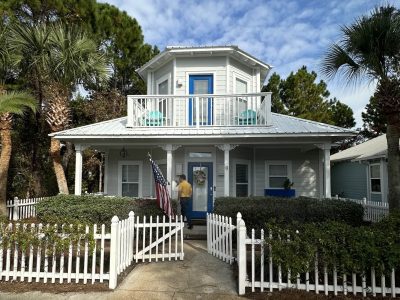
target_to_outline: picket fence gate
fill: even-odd
[[[236,226],[232,224],[232,218],[210,213],[207,213],[207,249],[209,253],[218,258],[230,264],[234,263],[233,248],[233,232],[236,228]]]
[[[45,197],[33,198],[20,199],[17,197],[13,197],[15,198],[11,200],[7,200],[6,207],[7,205],[8,215],[8,219],[11,220],[18,221],[16,220],[26,219],[34,217],[36,217],[36,207],[37,203],[49,197]]]
[[[267,289],[271,292],[276,289],[281,290],[285,288],[294,288],[299,290],[312,291],[318,294],[322,291],[326,295],[332,292],[336,295],[339,293],[356,295],[361,293],[364,298],[368,293],[375,297],[376,295],[396,297],[400,294],[400,287],[396,285],[396,269],[392,270],[388,280],[384,275],[378,277],[372,268],[370,274],[352,274],[348,276],[345,274],[340,274],[335,270],[329,272],[326,267],[318,265],[318,261],[316,256],[314,268],[314,272],[309,272],[296,276],[295,282],[292,282],[290,272],[284,277],[281,266],[274,263],[270,255],[271,249],[266,242],[273,237],[270,231],[266,237],[261,229],[259,238],[255,238],[255,230],[251,229],[251,237],[247,237],[247,229],[244,220],[239,212],[237,215],[237,250],[239,293],[241,295],[245,294],[246,287],[249,287],[253,293],[257,287],[262,292]],[[250,260],[250,272],[247,271],[247,267]],[[268,259],[267,264],[267,269],[265,266],[266,259]],[[250,259],[246,256],[250,253]],[[321,279],[324,283],[320,283],[320,275]]]
[[[130,211],[128,219],[120,220],[116,215],[111,219],[111,231],[106,232],[106,225],[85,226],[85,237],[73,242],[72,239],[65,251],[57,251],[55,244],[43,239],[37,244],[30,243],[23,248],[16,241],[5,247],[1,243],[7,237],[0,236],[0,280],[5,280],[51,283],[91,283],[108,281],[110,290],[116,288],[118,276],[135,261],[155,261],[173,258],[183,260],[184,256],[183,247],[183,230],[184,224],[182,218],[175,217],[174,220],[166,220],[164,216],[161,223],[157,216],[155,224],[150,216],[150,223],[146,222],[146,216],[141,223],[139,217],[135,218],[135,214]],[[0,226],[7,226],[10,233],[29,231],[43,237],[43,229],[53,229],[61,237],[67,238],[67,234],[63,232],[64,227],[73,225],[11,224],[0,224]],[[93,250],[89,249],[89,242],[86,235],[92,232],[94,240]],[[162,242],[162,250],[159,254],[158,246]]]

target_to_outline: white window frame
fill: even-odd
[[[238,164],[243,165],[247,165],[248,169],[248,184],[247,182],[248,187],[248,191],[247,196],[249,196],[252,194],[251,191],[252,186],[251,183],[251,161],[249,160],[235,159],[234,161],[233,159],[233,164],[234,168],[233,169],[233,194],[236,198],[236,187],[238,183],[236,181],[236,167]],[[243,186],[243,182],[238,184],[242,184]]]
[[[382,165],[379,161],[378,163],[370,163],[368,167],[369,179],[368,177],[369,182],[368,183],[370,188],[370,192],[371,194],[375,194],[379,195],[382,194],[383,186],[383,182],[382,173],[383,175]],[[379,179],[380,181],[380,192],[372,191],[372,179]],[[379,167],[379,178],[375,177],[372,177],[371,167],[378,165]]]
[[[138,186],[138,198],[139,198],[143,197],[142,190],[142,186],[143,182],[142,178],[143,170],[143,162],[141,161],[125,160],[123,161],[119,161],[118,164],[118,195],[121,196],[122,196],[122,166],[125,165],[135,165],[139,166]]]
[[[171,93],[171,74],[169,73],[162,76],[158,79],[156,81],[156,93],[158,96],[159,92],[159,84],[164,83],[162,82],[167,81],[168,92],[167,90],[168,95],[172,94]]]
[[[293,182],[292,177],[293,179],[292,172],[292,163],[291,161],[275,160],[268,160],[270,161],[265,161],[265,188],[268,189],[284,189],[284,187],[278,188],[274,187],[270,187],[269,182],[269,177],[270,179],[269,173],[269,169],[270,165],[286,165],[287,167],[287,178],[292,182]]]

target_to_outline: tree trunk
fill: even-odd
[[[11,132],[10,128],[1,128],[0,131],[1,138],[1,142],[2,148],[1,146],[0,163],[0,215],[7,215],[7,209],[6,205],[7,195],[7,183],[9,166],[11,155],[12,147]],[[7,127],[9,126],[4,126]]]
[[[386,136],[387,138],[388,152],[387,150],[388,164],[388,199],[390,211],[400,210],[400,152],[399,148],[400,130],[400,123],[394,115],[388,121],[387,132]]]
[[[50,154],[52,158],[53,162],[53,165],[56,177],[59,190],[60,193],[65,194],[69,194],[67,183],[64,170],[63,168],[61,155],[60,152],[60,142],[52,137],[51,136]]]

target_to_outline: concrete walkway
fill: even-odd
[[[12,294],[0,293],[0,299],[18,299],[25,300],[41,299],[45,300],[50,299],[83,299],[87,300],[116,299],[209,299],[243,299],[237,296],[237,289],[233,271],[230,265],[208,254],[206,248],[206,241],[188,240],[184,244],[185,259],[181,261],[161,262],[140,264],[128,275],[115,291],[110,292],[78,294],[74,293],[56,294],[33,292],[18,294]]]

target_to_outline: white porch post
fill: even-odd
[[[82,153],[83,149],[82,145],[78,144],[76,145],[75,146],[76,155],[75,168],[75,195],[81,195],[82,189]]]
[[[330,157],[330,153],[331,145],[329,144],[324,144],[323,150],[324,152],[324,194],[325,198],[331,198],[331,176]]]
[[[109,153],[110,152],[106,151],[104,153],[104,173],[103,192],[104,194],[108,194],[108,180],[109,162]]]
[[[176,145],[168,144],[161,147],[167,152],[167,171],[166,178],[169,184],[168,185],[168,190],[171,197],[172,195],[172,176],[173,156],[173,151],[174,151],[180,147],[180,145]]]
[[[217,145],[218,149],[225,152],[224,153],[224,196],[227,197],[230,195],[230,151],[237,147],[237,145],[224,144],[222,145]]]

